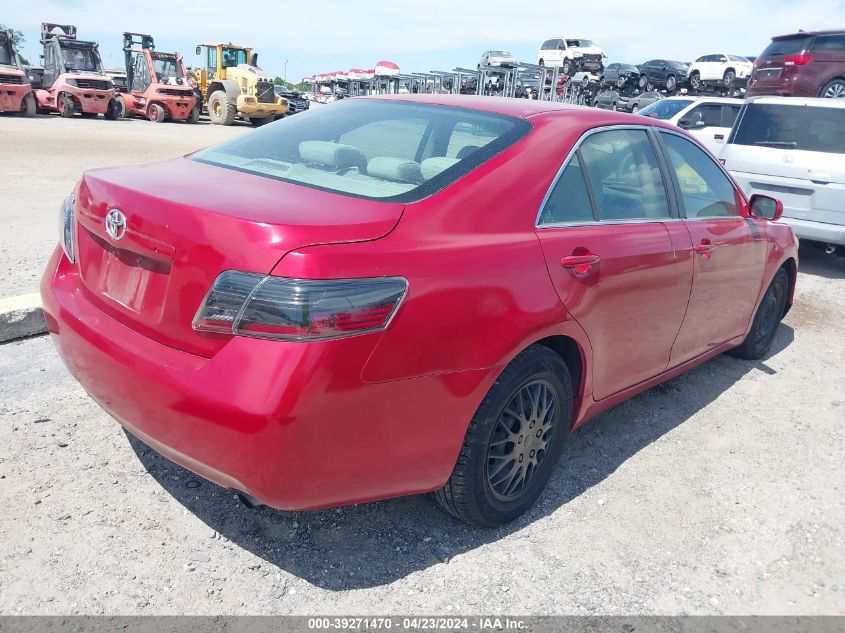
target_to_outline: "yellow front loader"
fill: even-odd
[[[257,65],[257,55],[250,48],[229,44],[207,42],[196,46],[196,55],[205,55],[204,67],[194,71],[193,75],[212,123],[223,125],[232,125],[237,116],[246,119],[256,126],[269,122],[286,114],[289,108],[286,98],[276,96],[272,80]]]

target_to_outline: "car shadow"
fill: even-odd
[[[637,396],[592,419],[570,436],[562,460],[539,502],[531,510],[509,526],[490,530],[470,527],[439,510],[428,494],[322,511],[284,512],[266,508],[248,509],[235,501],[233,493],[199,478],[166,459],[127,433],[129,442],[144,467],[172,497],[219,534],[270,564],[326,590],[344,590],[384,585],[506,536],[553,512],[607,478],[634,455],[686,421],[753,370],[776,373],[765,361],[744,361],[723,354],[682,375]],[[794,329],[782,323],[769,355],[775,355],[792,344]]]
[[[800,244],[799,251],[799,271],[810,275],[817,276],[829,279],[845,279],[845,257],[835,254],[826,254],[821,246],[804,242]]]

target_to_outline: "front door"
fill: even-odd
[[[679,134],[662,130],[659,135],[666,152],[685,217],[684,223],[689,233],[694,257],[692,289],[686,316],[671,353],[671,367],[680,364],[743,334],[749,325],[760,292],[768,246],[762,231],[754,221],[743,216],[739,208],[740,197],[732,182],[713,158],[693,143]]]
[[[547,196],[536,227],[552,281],[565,308],[585,330],[593,350],[593,399],[600,400],[663,372],[668,364],[671,347],[683,320],[690,291],[692,262],[677,258],[665,222],[671,220],[670,205],[651,135],[644,127],[624,127],[592,133],[584,138]]]

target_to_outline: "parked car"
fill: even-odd
[[[310,108],[310,104],[308,99],[304,97],[300,91],[277,85],[274,89],[277,96],[282,96],[288,101],[288,109],[287,116],[302,112]]]
[[[742,105],[742,101],[733,98],[711,97],[669,97],[640,110],[639,114],[663,120],[686,130],[710,150],[717,157],[729,134]]]
[[[653,92],[642,92],[629,99],[627,105],[628,111],[634,114],[638,114],[644,108],[664,98],[664,97],[661,93],[652,91]]]
[[[478,68],[486,66],[493,67],[511,68],[516,67],[518,63],[515,57],[510,52],[502,50],[491,50],[484,53],[479,61]]]
[[[646,61],[637,67],[640,73],[639,82],[639,89],[647,91],[663,88],[670,94],[674,93],[687,79],[689,72],[689,66],[683,62],[659,59]]]
[[[747,58],[736,55],[719,53],[701,56],[692,63],[689,72],[689,87],[696,91],[709,84],[717,84],[726,88],[731,88],[738,84],[746,84],[751,74],[754,65]]]
[[[537,64],[561,68],[562,74],[570,76],[580,70],[592,71],[599,74],[602,72],[605,54],[602,48],[592,40],[581,38],[572,38],[560,37],[547,40],[542,44],[538,54]]]
[[[774,37],[769,45],[754,62],[754,70],[747,88],[747,96],[772,95],[806,97],[845,98],[845,30],[801,32],[794,34]]]
[[[828,251],[845,255],[845,100],[807,99],[776,97],[758,97],[747,100],[720,157],[747,194],[764,193],[778,196],[784,204],[783,221],[790,224],[798,238],[825,244]]]
[[[616,111],[619,110],[624,111],[628,111],[628,98],[621,96],[619,92],[614,90],[605,90],[598,94],[593,105],[598,108]]]
[[[600,79],[600,84],[608,86],[614,86],[619,89],[630,88],[637,88],[640,75],[639,69],[635,65],[620,63],[611,63],[605,67],[604,71]]]
[[[777,223],[780,203],[764,194],[747,199],[722,166],[681,131],[659,120],[535,101],[428,95],[353,99],[278,122],[195,153],[157,164],[88,171],[60,209],[60,243],[50,260],[41,285],[45,321],[67,367],[94,399],[131,433],[171,460],[255,503],[286,509],[320,508],[432,491],[446,511],[480,526],[498,526],[524,513],[542,494],[572,430],[601,411],[728,350],[744,358],[764,358],[790,304],[796,275],[796,241],[789,226]]]

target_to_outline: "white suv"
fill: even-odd
[[[747,194],[761,193],[779,198],[784,204],[783,221],[790,224],[798,238],[827,244],[829,251],[845,252],[845,100],[790,97],[756,97],[747,100],[721,153],[721,160]]]
[[[659,100],[639,110],[638,114],[664,120],[685,130],[698,139],[714,156],[718,156],[729,134],[743,103],[740,99],[717,97],[692,97],[678,96]]]
[[[701,56],[690,66],[689,77],[690,87],[694,90],[698,90],[705,84],[718,84],[727,88],[733,87],[737,83],[747,83],[753,69],[753,64],[747,57],[719,53]]]
[[[544,66],[561,68],[564,75],[571,76],[578,71],[590,71],[599,75],[603,67],[606,56],[602,48],[591,40],[583,38],[575,38],[560,37],[547,40],[540,46],[537,63]]]

